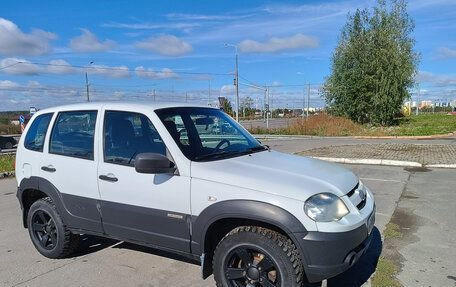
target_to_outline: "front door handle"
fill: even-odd
[[[41,170],[49,172],[54,172],[57,170],[52,166],[43,166],[42,165]]]
[[[100,174],[99,179],[111,182],[117,182],[118,180],[118,178],[105,175],[101,175]]]

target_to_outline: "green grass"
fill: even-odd
[[[444,114],[421,114],[419,115],[411,115],[398,120],[398,125],[389,127],[365,127],[364,131],[367,135],[402,136],[416,136],[437,135],[450,133],[456,131],[456,116]]]
[[[12,171],[14,170],[14,166],[15,156],[13,155],[2,155],[4,156],[0,156],[0,172],[7,172]]]
[[[297,119],[287,127],[275,129],[254,128],[249,130],[253,134],[300,135],[333,136],[423,136],[447,134],[456,131],[456,116],[444,114],[429,114],[411,115],[397,120],[398,124],[394,126],[386,127],[375,127],[367,125],[359,125],[347,119],[339,117],[333,117],[328,115],[320,114],[322,115],[310,116],[308,120]]]
[[[398,267],[390,260],[380,257],[377,265],[376,272],[372,279],[371,278],[371,283],[373,287],[400,287],[402,286],[394,277],[398,270]]]
[[[400,229],[399,225],[398,225],[394,223],[390,222],[384,227],[386,227],[383,233],[386,239],[387,238],[400,238],[402,237],[402,233],[398,230]]]

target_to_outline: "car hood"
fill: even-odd
[[[310,196],[317,193],[326,192],[331,192],[339,196],[343,196],[356,186],[358,182],[358,178],[348,169],[340,165],[319,160],[305,157],[286,154],[274,151],[264,151],[233,158],[207,162],[192,162],[191,171],[191,177],[240,187],[283,196],[304,201]]]

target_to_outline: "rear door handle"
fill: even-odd
[[[43,166],[42,165],[41,170],[49,172],[54,172],[57,170],[52,166]]]
[[[101,175],[100,174],[99,179],[111,182],[117,182],[118,180],[118,178],[105,175]]]

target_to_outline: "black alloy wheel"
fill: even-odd
[[[78,247],[79,239],[79,234],[72,234],[62,220],[53,201],[48,197],[37,200],[33,203],[28,211],[27,218],[27,226],[31,240],[38,252],[44,256],[50,258],[62,258],[68,256]]]
[[[238,247],[231,251],[229,255],[226,258],[224,267],[226,271],[225,272],[226,278],[230,285],[234,287],[246,286],[250,287],[257,286],[261,286],[274,287],[281,286],[280,279],[280,273],[276,264],[272,258],[253,247],[243,245]]]
[[[214,254],[213,263],[213,268],[214,278],[218,287],[295,287],[301,286],[304,279],[304,271],[298,250],[290,239],[284,235],[270,229],[254,226],[241,226],[234,229],[226,235],[218,244]]]
[[[42,248],[47,250],[51,250],[56,247],[57,242],[58,238],[58,233],[56,228],[55,223],[51,216],[43,210],[38,210],[33,214],[32,221],[32,225],[31,227],[36,240],[37,240]]]

